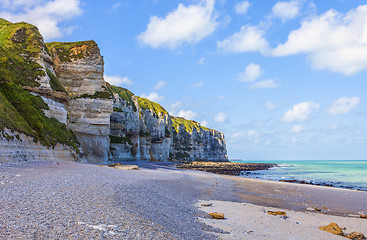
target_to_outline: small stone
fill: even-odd
[[[360,218],[367,219],[367,215],[362,214],[361,213]]]
[[[205,207],[209,207],[212,206],[212,203],[202,203],[201,206]]]
[[[278,216],[284,216],[282,217],[287,218],[287,216],[286,212],[282,211],[267,211],[268,214]]]
[[[315,208],[315,210],[321,212],[321,209],[319,208]]]
[[[316,209],[309,207],[305,210],[310,211],[316,211]]]
[[[138,166],[136,165],[117,165],[113,168],[119,169],[126,170],[140,170]]]
[[[326,231],[333,234],[338,235],[339,235],[343,236],[344,234],[341,228],[335,223],[330,223],[330,224],[326,226],[322,226],[318,228],[321,230]]]
[[[359,232],[353,232],[348,235],[346,237],[349,239],[359,240],[366,239],[365,235],[363,233]]]
[[[215,219],[224,219],[224,213],[221,213],[215,212],[213,213],[209,213],[210,216]]]

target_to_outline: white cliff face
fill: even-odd
[[[35,160],[40,161],[78,161],[77,155],[75,151],[69,147],[58,143],[55,147],[46,147],[39,143],[40,142],[35,142],[33,138],[19,133],[10,131],[6,129],[0,133],[0,163],[8,163],[22,161],[31,161]]]
[[[183,161],[228,161],[225,139],[223,134],[217,131],[210,129],[205,129],[201,128],[198,130],[195,128],[193,128],[192,132],[186,130],[184,125],[180,125],[178,134],[174,129],[173,132],[173,138],[172,157],[179,161],[185,160]]]
[[[46,116],[50,118],[54,118],[58,120],[58,121],[62,123],[67,124],[67,115],[68,113],[64,104],[54,100],[53,99],[41,96],[42,100],[48,105],[49,109],[50,110],[44,110]]]
[[[109,147],[109,140],[108,136],[110,131],[110,115],[112,111],[112,99],[100,99],[78,98],[70,101],[67,108],[68,114],[68,126],[76,135],[81,145],[81,156],[83,161],[98,163],[106,163],[108,159]]]
[[[66,108],[68,113],[68,118],[67,125],[76,135],[81,146],[80,155],[82,161],[97,163],[106,163],[108,160],[109,148],[110,116],[113,110],[113,103],[112,99],[95,97],[94,94],[98,93],[104,93],[104,96],[110,97],[106,90],[106,83],[103,78],[103,58],[100,54],[99,47],[91,41],[84,44],[71,43],[63,44],[68,47],[69,55],[62,57],[61,55],[66,53],[55,47],[50,49],[55,60],[55,73],[59,80],[65,88],[72,99],[68,101]]]
[[[156,113],[151,109],[142,109],[139,104],[137,96],[131,96],[131,101],[123,100],[120,98],[118,94],[114,94],[114,111],[111,116],[111,160],[136,160],[165,161],[169,159],[169,155],[171,143],[171,137],[170,133],[171,123],[168,113]]]
[[[54,54],[55,62],[55,71],[57,76],[59,80],[66,89],[70,96],[71,97],[78,97],[84,94],[92,95],[98,92],[106,91],[106,83],[103,78],[104,64],[103,58],[100,54],[98,46],[94,43],[87,43],[93,45],[89,49],[86,45],[70,47],[70,52],[71,56],[76,56],[80,54],[85,55],[80,58],[75,58],[71,57],[69,61],[64,61],[58,57],[58,53],[56,49],[49,50]]]
[[[115,161],[120,160],[135,160],[137,159],[155,161],[190,161],[195,160],[218,161],[228,161],[225,142],[223,134],[214,130],[201,128],[199,124],[198,129],[194,128],[191,132],[186,129],[184,125],[179,126],[178,132],[172,126],[172,117],[165,111],[158,112],[153,108],[142,109],[139,104],[136,96],[132,96],[130,100],[123,100],[118,94],[114,94],[114,111],[111,115],[111,152],[110,159]],[[123,93],[129,90],[119,88]]]

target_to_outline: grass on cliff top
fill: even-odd
[[[0,105],[1,109],[0,114],[0,131],[6,128],[20,132],[33,137],[43,145],[49,147],[55,146],[58,143],[62,143],[77,149],[79,144],[76,137],[72,131],[67,129],[65,125],[53,118],[51,119],[45,116],[44,110],[49,110],[48,106],[44,102],[41,97],[32,95],[32,94],[13,83],[0,83]]]
[[[121,99],[126,101],[129,103],[127,104],[132,104],[132,97],[135,95],[132,92],[125,88],[115,86],[108,83],[107,84],[107,88],[111,95],[114,95],[112,94],[117,93]]]
[[[37,87],[40,84],[35,80],[41,76],[45,76],[45,72],[42,70],[41,66],[32,60],[32,57],[37,57],[44,46],[43,39],[38,30],[35,26],[23,22],[19,23],[12,23],[0,18],[0,82],[13,82],[23,86]]]
[[[91,40],[90,41],[68,42],[54,42],[46,43],[46,45],[50,52],[53,58],[57,59],[58,58],[63,62],[70,62],[74,60],[78,60],[83,58],[86,56],[93,54],[99,54],[99,49],[95,41]]]
[[[145,110],[147,109],[151,109],[156,116],[159,116],[161,114],[168,114],[168,112],[159,104],[151,101],[145,98],[138,97],[138,103],[140,108]]]
[[[179,130],[179,126],[182,125],[185,127],[185,131],[192,133],[194,128],[196,128],[197,131],[200,132],[200,129],[206,130],[207,131],[211,129],[202,126],[197,122],[191,120],[187,120],[183,118],[179,117],[175,117],[171,116],[172,124],[172,126],[178,134]]]

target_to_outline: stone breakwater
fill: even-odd
[[[219,174],[232,175],[237,176],[241,175],[243,171],[249,171],[266,170],[272,167],[276,166],[276,164],[262,163],[245,163],[225,162],[191,162],[193,163],[181,164],[176,167],[183,169],[197,170]]]

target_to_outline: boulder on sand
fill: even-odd
[[[224,219],[224,213],[221,213],[215,212],[213,213],[209,213],[210,216],[215,219]]]
[[[113,168],[117,169],[128,170],[140,170],[138,166],[136,165],[117,165]]]
[[[349,239],[359,240],[366,239],[366,238],[363,233],[359,232],[353,232],[348,235],[346,237]]]
[[[326,231],[333,234],[337,235],[344,236],[344,234],[341,228],[335,223],[330,223],[330,224],[326,226],[322,226],[318,228],[321,230]]]
[[[287,218],[287,216],[286,212],[282,211],[267,211],[268,214],[278,216],[282,216],[286,218]]]

